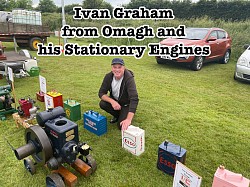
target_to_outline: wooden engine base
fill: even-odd
[[[24,118],[19,115],[17,114],[19,113],[13,113],[12,116],[15,121],[15,123],[17,126],[18,127],[23,126],[24,128],[28,128],[34,124],[35,124],[34,121],[36,120],[29,120],[26,118]]]
[[[70,187],[74,187],[76,185],[77,181],[77,176],[72,173],[67,169],[63,166],[60,166],[58,170],[55,170],[52,172],[60,174],[63,178],[65,184]],[[73,168],[77,171],[82,175],[86,177],[90,176],[92,173],[92,168],[80,159],[76,159],[76,161],[70,166]]]

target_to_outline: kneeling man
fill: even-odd
[[[113,117],[109,123],[113,123],[117,122],[118,127],[122,130],[126,130],[131,123],[135,113],[139,100],[135,82],[133,72],[125,68],[125,64],[122,58],[114,58],[111,63],[111,72],[107,73],[104,78],[98,94],[101,100],[100,103],[100,107],[107,112],[110,113]],[[108,93],[109,91],[109,95],[107,95]]]

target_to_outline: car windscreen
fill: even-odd
[[[195,40],[199,40],[204,39],[207,34],[209,30],[209,29],[198,28],[200,29],[193,28],[188,28],[184,31],[186,31],[186,36],[184,37],[178,38],[181,39],[186,39]]]

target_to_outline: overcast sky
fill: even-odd
[[[120,4],[125,4],[129,3],[130,0],[104,0],[109,3],[113,6],[122,5]],[[82,4],[82,1],[84,0],[64,0],[64,4],[66,5],[75,4]],[[57,6],[61,6],[61,0],[54,0],[54,2]],[[33,0],[33,6],[37,6],[39,4],[39,0]]]

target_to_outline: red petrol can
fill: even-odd
[[[36,93],[36,97],[38,101],[43,102],[44,102],[44,93],[41,91],[37,92]]]

